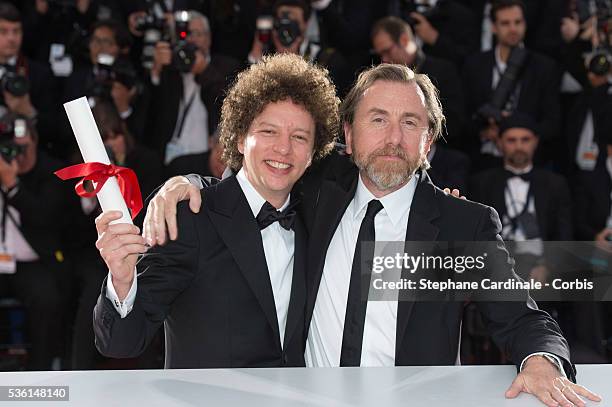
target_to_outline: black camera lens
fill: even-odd
[[[301,34],[300,28],[298,22],[290,18],[289,13],[285,12],[275,21],[275,28],[280,42],[284,47],[288,47],[292,45],[295,41]]]
[[[24,154],[24,146],[15,143],[11,141],[5,143],[0,145],[0,154],[5,161],[10,163],[19,155]]]
[[[174,47],[173,51],[172,62],[173,66],[179,71],[183,73],[187,73],[190,72],[195,62],[196,54],[196,46],[190,43],[183,42]]]
[[[29,91],[29,81],[25,76],[17,74],[13,72],[6,72],[3,76],[0,82],[2,89],[15,96],[20,97],[26,95]]]
[[[610,72],[611,63],[610,61],[612,58],[608,53],[604,52],[599,52],[601,53],[597,53],[591,57],[588,68],[590,72],[596,75],[601,76],[607,76]]]

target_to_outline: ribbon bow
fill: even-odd
[[[136,217],[143,207],[141,192],[136,175],[132,169],[111,164],[105,164],[98,162],[90,162],[70,166],[59,170],[53,173],[63,180],[83,177],[75,186],[76,194],[82,197],[93,197],[100,191],[110,176],[111,177],[116,176],[118,184],[124,199],[131,213],[132,219]],[[93,191],[89,192],[85,189],[83,185],[85,181],[92,181],[95,187]]]

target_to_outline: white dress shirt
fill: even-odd
[[[293,274],[295,235],[294,231],[285,229],[276,222],[261,231],[262,240],[275,304],[279,329],[281,346],[283,347],[284,335],[290,299]],[[137,286],[137,277],[134,278],[132,287],[124,301],[120,302],[112,284],[111,274],[109,272],[106,295],[113,303],[118,313],[124,318],[131,310],[135,301]],[[266,200],[258,193],[248,180],[242,169],[237,174],[236,178],[247,200],[255,218],[266,201]],[[278,210],[282,210],[288,206],[291,197],[287,197],[285,204]]]
[[[365,187],[360,175],[355,196],[347,208],[332,238],[327,252],[322,276],[317,295],[306,343],[305,360],[307,367],[339,367],[353,257],[361,224],[368,204],[373,199],[378,199]],[[397,315],[397,307],[398,303],[397,299],[393,301],[370,301],[367,305],[360,366],[395,366]],[[379,199],[384,208],[375,216],[375,232],[377,242],[390,242],[405,241],[406,234],[411,205],[417,185],[417,177],[413,177],[404,187]],[[541,355],[545,357],[559,369],[561,374],[565,376],[560,359],[550,353],[538,352],[529,355],[521,362],[520,371],[531,356]],[[376,243],[375,254],[384,250]]]
[[[355,195],[344,214],[339,225],[334,234],[327,252],[321,282],[319,287],[307,341],[305,357],[307,367],[331,366],[339,366],[352,263],[360,227],[368,204],[373,199],[377,199],[365,186],[360,176]],[[394,366],[395,360],[397,313],[397,299],[393,301],[370,301],[367,306],[362,347],[361,366]],[[413,177],[404,187],[379,199],[384,208],[375,216],[376,241],[405,241],[410,206],[416,189],[416,177]],[[382,250],[377,243],[376,251]]]
[[[209,150],[208,141],[208,112],[200,96],[202,86],[198,84],[193,73],[182,73],[183,87],[183,98],[180,102],[178,112],[176,126],[174,130],[173,135],[166,148],[165,164],[168,164],[178,157],[190,154],[197,154],[205,152]],[[183,121],[182,128],[179,127]]]
[[[527,204],[527,212],[537,217],[535,206],[535,199],[532,195],[528,203],[527,200],[530,183],[517,176],[508,179],[504,193],[505,197],[506,213],[503,217],[502,222],[502,235],[505,240],[511,240],[515,242],[528,242],[523,244],[517,244],[515,248],[516,254],[532,254],[540,257],[543,253],[543,245],[541,237],[529,239],[528,240],[523,229],[520,224],[514,231],[510,219],[516,217],[522,213]],[[520,170],[505,165],[505,169],[516,174],[525,174],[532,170],[534,166],[530,165]]]

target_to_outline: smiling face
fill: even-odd
[[[375,196],[380,197],[388,194],[404,186],[419,167],[424,163],[432,141],[428,131],[428,118],[425,106],[425,97],[416,83],[405,83],[377,80],[364,93],[355,111],[353,125],[345,123],[344,127],[347,144],[347,152],[353,155],[353,160],[358,167],[365,185]]]
[[[277,208],[283,204],[296,181],[300,178],[311,163],[313,152],[316,128],[312,115],[303,107],[294,103],[290,100],[286,100],[268,104],[260,114],[255,117],[250,126],[245,137],[238,144],[238,151],[244,155],[242,166],[248,179],[261,196]]]

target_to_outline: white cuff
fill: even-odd
[[[126,297],[123,301],[120,301],[114,287],[112,283],[112,276],[110,272],[109,272],[107,280],[106,297],[110,300],[117,311],[120,315],[122,319],[126,317],[132,309],[135,301],[137,288],[137,280],[136,267],[134,271],[133,281],[129,291]]]
[[[567,378],[561,361],[557,356],[547,352],[536,352],[531,354],[524,358],[520,366],[519,372],[520,371],[522,371],[525,363],[530,357],[535,356],[542,356],[544,357],[550,362],[558,368],[563,377]]]

